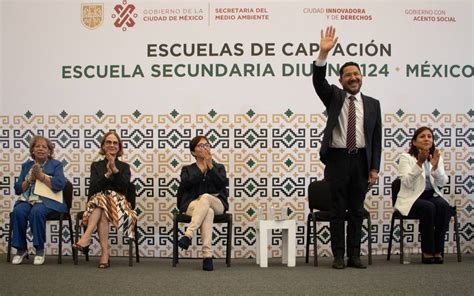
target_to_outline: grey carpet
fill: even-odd
[[[281,258],[269,258],[269,267],[265,269],[259,268],[252,259],[232,259],[232,267],[227,268],[223,259],[215,259],[215,272],[206,272],[201,270],[202,261],[198,259],[182,259],[176,268],[171,267],[171,259],[144,258],[132,267],[128,267],[128,257],[111,258],[111,268],[104,270],[97,269],[98,257],[92,257],[88,263],[81,256],[79,265],[74,266],[71,257],[64,257],[62,265],[58,265],[56,256],[48,256],[45,266],[33,266],[31,258],[25,263],[17,267],[5,262],[7,257],[3,253],[0,257],[0,295],[133,295],[293,295],[455,295],[474,295],[472,284],[474,265],[474,256],[464,254],[462,263],[457,263],[455,255],[448,255],[443,265],[422,265],[416,256],[409,265],[400,265],[396,254],[389,263],[384,256],[375,256],[373,265],[364,271],[351,268],[341,270],[331,269],[331,258],[320,258],[320,267],[314,267],[310,264],[305,264],[303,258],[297,258],[297,267],[291,268],[281,265]]]

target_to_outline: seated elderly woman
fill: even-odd
[[[40,265],[44,264],[45,258],[44,249],[44,245],[46,237],[46,216],[52,212],[68,212],[67,205],[36,193],[35,188],[41,185],[45,185],[50,188],[53,192],[59,192],[63,190],[67,181],[64,175],[62,162],[53,159],[54,147],[50,140],[42,136],[34,136],[31,140],[29,146],[30,157],[34,160],[27,160],[22,166],[20,175],[14,186],[15,192],[20,197],[14,206],[12,216],[12,246],[18,251],[12,260],[12,264],[21,264],[28,255],[27,244],[27,225],[29,221],[33,237],[33,243],[35,250],[34,265]]]
[[[101,250],[101,256],[99,261],[98,268],[109,268],[110,264],[108,248],[109,222],[111,222],[116,228],[120,228],[129,238],[133,239],[135,234],[134,229],[137,219],[136,212],[130,206],[125,195],[130,182],[131,176],[130,165],[117,159],[123,155],[123,144],[116,132],[110,131],[103,136],[101,143],[100,154],[106,156],[103,160],[92,162],[90,179],[89,196],[82,222],[86,229],[83,235],[73,247],[86,253],[88,252],[92,233],[97,228]]]
[[[188,249],[195,234],[199,227],[201,231],[202,240],[203,270],[209,271],[213,271],[212,248],[211,250],[213,219],[215,214],[221,214],[229,208],[226,187],[228,184],[225,168],[223,165],[213,161],[209,141],[205,136],[197,136],[190,141],[190,152],[195,157],[196,162],[182,168],[181,175],[180,191],[182,192],[181,202],[178,206],[180,211],[192,217],[189,227],[187,228],[184,236],[180,238],[178,245],[183,249]]]
[[[435,149],[435,145],[433,137],[433,131],[428,127],[421,127],[415,131],[410,143],[410,147],[408,153],[403,153],[400,158],[399,163],[399,170],[401,185],[395,205],[395,207],[401,214],[414,216],[420,219],[419,229],[421,236],[422,262],[426,264],[443,264],[443,259],[442,255],[444,248],[444,242],[445,234],[448,228],[451,215],[451,210],[450,206],[439,189],[447,183],[448,178],[444,170],[443,159],[439,150]]]

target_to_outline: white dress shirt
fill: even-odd
[[[344,102],[340,113],[338,119],[338,123],[333,130],[332,135],[332,142],[328,145],[332,148],[346,148],[348,117],[350,99],[348,98],[353,95],[356,99],[354,100],[356,112],[356,148],[365,148],[364,127],[364,113],[362,97],[360,92],[354,95],[346,93],[346,97]],[[314,62],[316,66],[321,66],[321,67],[326,65],[326,61],[318,59]]]

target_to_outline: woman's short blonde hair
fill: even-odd
[[[49,139],[45,137],[40,135],[35,135],[37,136],[33,136],[29,143],[29,149],[30,155],[34,160],[35,158],[33,151],[34,153],[34,148],[36,144],[39,140],[44,140],[46,143],[49,150],[49,153],[48,158],[51,159],[53,158],[54,150],[54,145]]]
[[[100,149],[99,154],[101,155],[105,155],[106,153],[103,148],[104,147],[106,138],[110,135],[114,135],[117,139],[119,143],[119,149],[117,153],[117,157],[122,156],[123,154],[123,145],[121,140],[118,134],[114,131],[110,131],[106,133],[105,133],[103,137],[102,137]]]

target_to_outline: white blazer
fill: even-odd
[[[417,164],[417,159],[406,152],[400,155],[399,164],[399,170],[401,185],[395,205],[395,208],[403,215],[408,215],[409,212],[415,201],[418,199],[425,189],[426,185],[426,178],[424,168],[420,168]],[[445,199],[439,188],[444,186],[447,182],[448,178],[444,170],[444,164],[443,159],[441,156],[440,158],[437,169],[433,172],[431,163],[427,161],[430,169],[430,180],[434,190],[437,195]]]

